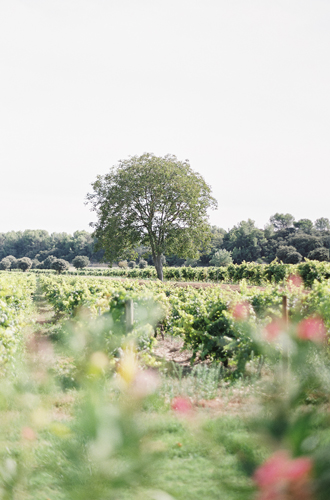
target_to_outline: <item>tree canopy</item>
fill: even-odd
[[[175,254],[180,257],[197,257],[199,251],[206,247],[211,239],[211,233],[208,221],[207,208],[217,208],[217,202],[211,195],[211,190],[200,174],[193,172],[187,160],[179,162],[173,154],[160,157],[146,153],[141,156],[136,156],[120,161],[118,166],[111,168],[109,173],[98,177],[92,185],[94,192],[87,195],[87,199],[98,216],[97,222],[92,224],[98,247],[104,249],[106,259],[112,262],[120,258],[129,256],[135,246],[145,245],[150,248],[159,279],[163,278],[162,265],[162,255],[167,254]]]
[[[277,213],[270,217],[270,222],[273,226],[276,231],[292,227],[294,222],[294,218],[291,214],[287,213],[288,214],[279,213]]]

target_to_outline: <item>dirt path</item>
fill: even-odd
[[[166,335],[164,339],[158,338],[156,346],[153,349],[153,354],[162,359],[168,362],[173,362],[181,366],[190,366],[190,361],[192,356],[192,352],[188,350],[183,350],[183,346],[184,342],[183,339]]]
[[[36,313],[33,324],[29,327],[26,337],[26,360],[29,371],[29,376],[39,385],[43,385],[49,383],[53,377],[60,382],[60,377],[66,366],[72,364],[72,360],[61,355],[56,350],[56,345],[52,338],[58,326],[52,306],[47,302],[38,287],[33,297],[36,308]],[[48,406],[51,412],[51,420],[56,421],[67,420],[71,418],[71,410],[75,399],[73,394],[65,391],[59,382],[57,385],[58,390],[54,392],[46,398]]]

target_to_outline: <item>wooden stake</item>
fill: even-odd
[[[287,301],[287,297],[288,296],[284,295],[282,297],[282,317],[285,324],[286,326],[288,323],[288,312]]]
[[[134,323],[134,304],[132,299],[128,299],[125,304],[126,318],[126,333],[128,333],[131,331],[132,331]]]

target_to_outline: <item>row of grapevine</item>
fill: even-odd
[[[10,273],[0,272],[0,367],[2,368],[6,362],[13,359],[14,355],[22,345],[23,338],[22,335],[22,328],[25,322],[27,313],[32,304],[33,296],[36,286],[36,279],[34,275],[16,274],[11,275]]]
[[[305,286],[309,288],[312,286],[315,280],[319,282],[330,279],[330,262],[306,261],[297,265],[289,264],[285,264],[275,261],[270,264],[266,265],[252,263],[232,264],[226,267],[194,267],[164,267],[164,279],[172,281],[202,282],[225,283],[240,283],[243,279],[250,285],[263,286],[267,284],[284,284],[290,275],[299,275],[302,279]],[[144,279],[157,279],[155,267],[148,267],[143,269],[137,268],[120,268],[98,269],[85,268],[81,270],[64,272],[67,275],[116,277]],[[56,271],[48,270],[31,270],[37,274],[54,274]]]
[[[250,335],[251,328],[269,323],[271,319],[282,316],[282,298],[284,293],[287,298],[291,319],[298,320],[309,315],[321,314],[324,318],[327,326],[330,330],[330,281],[315,285],[308,295],[301,288],[288,285],[285,289],[275,286],[268,286],[264,290],[242,286],[240,292],[216,287],[202,289],[174,287],[169,283],[154,282],[142,283],[135,281],[100,280],[96,278],[44,276],[40,279],[47,298],[52,304],[57,312],[73,315],[84,307],[93,315],[110,312],[114,322],[114,328],[120,326],[120,331],[124,333],[125,313],[125,305],[128,299],[133,299],[136,315],[134,328],[140,328],[144,321],[155,326],[158,320],[162,320],[166,331],[171,334],[183,336],[185,346],[193,350],[193,357],[220,359],[227,365],[230,360],[238,366],[244,364],[252,351],[256,354],[258,349]],[[242,315],[246,318],[245,322],[236,321]]]

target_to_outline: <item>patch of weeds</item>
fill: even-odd
[[[161,389],[162,393],[171,399],[178,395],[185,395],[196,401],[203,399],[214,399],[218,394],[220,386],[223,380],[223,370],[222,365],[217,365],[211,366],[204,364],[195,365],[193,368],[188,368],[172,363],[172,367],[163,378],[163,385]]]
[[[74,359],[69,357],[58,357],[57,361],[52,370],[54,375],[59,382],[63,391],[74,388],[78,388],[77,375],[77,368],[75,364]]]
[[[158,392],[156,392],[156,393],[149,396],[144,400],[142,409],[147,412],[151,412],[164,413],[168,411],[169,405],[165,400],[165,398]]]

